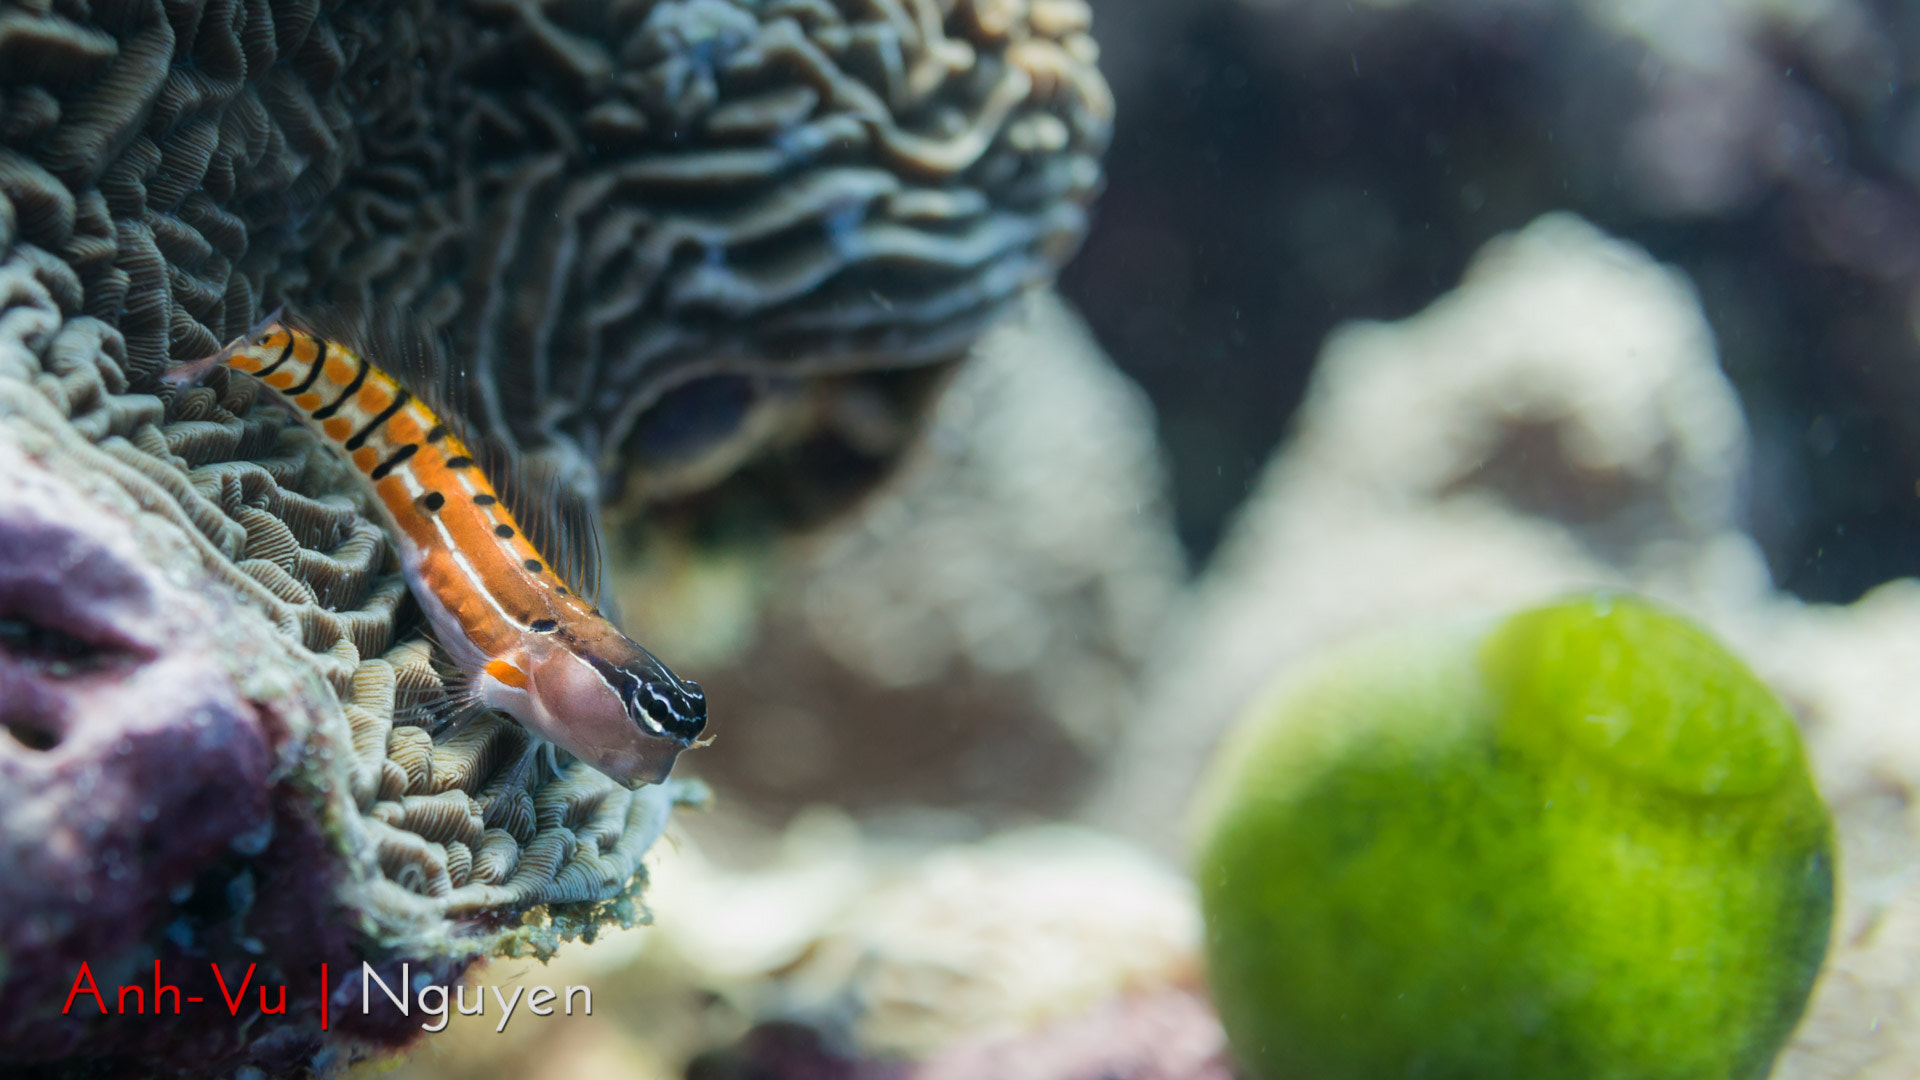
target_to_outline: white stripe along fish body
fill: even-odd
[[[664,781],[680,751],[696,742],[706,725],[706,701],[697,683],[679,678],[611,623],[577,587],[592,568],[575,568],[572,582],[536,547],[448,419],[351,345],[273,319],[216,355],[169,372],[168,382],[188,382],[219,362],[262,381],[347,457],[369,483],[396,536],[405,574],[438,639],[467,678],[454,681],[457,707],[489,707],[512,715],[530,732],[628,787]]]

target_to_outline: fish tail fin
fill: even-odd
[[[177,389],[198,385],[216,368],[225,366],[244,344],[245,339],[236,339],[217,352],[202,358],[181,363],[167,369],[158,376],[159,383]]]
[[[175,365],[158,375],[159,381],[164,385],[176,388],[198,385],[217,367],[225,366],[233,357],[266,332],[268,328],[279,322],[284,311],[284,304],[266,315],[243,334],[230,341],[218,351],[205,357]]]

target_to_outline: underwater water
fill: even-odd
[[[0,1075],[763,1080],[1292,1080],[1304,1077],[1880,1078],[1920,1074],[1920,542],[1920,10],[1888,0],[583,0],[25,1],[0,10]]]

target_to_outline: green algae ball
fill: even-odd
[[[1833,835],[1788,711],[1735,657],[1691,623],[1632,599],[1602,594],[1528,611],[1494,626],[1403,634],[1345,649],[1305,669],[1251,714],[1221,754],[1203,797],[1197,874],[1207,925],[1208,978],[1235,1053],[1250,1076],[1268,1080],[1523,1078],[1654,1080],[1764,1077],[1800,1014],[1826,948],[1832,901]]]

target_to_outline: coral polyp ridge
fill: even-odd
[[[540,6],[488,0],[447,12],[426,0],[187,5],[134,2],[96,11],[43,1],[38,12],[0,26],[0,57],[40,49],[45,59],[1,72],[0,190],[13,201],[18,238],[70,264],[78,281],[69,306],[114,322],[126,333],[130,374],[207,355],[275,302],[320,300],[401,306],[441,333],[473,371],[486,425],[608,470],[671,388],[713,375],[791,378],[935,363],[955,357],[1023,290],[1049,279],[1082,237],[1113,110],[1081,0],[1001,3],[988,0],[665,0]]]
[[[83,959],[111,971],[126,957],[160,955],[183,967],[218,943],[295,971],[312,959],[404,961],[449,974],[488,952],[551,951],[560,939],[640,919],[641,860],[677,804],[698,794],[687,782],[629,791],[576,762],[520,787],[510,769],[527,737],[512,721],[487,716],[440,740],[410,719],[445,692],[428,644],[412,632],[388,540],[347,496],[343,469],[279,410],[256,406],[253,386],[237,377],[161,400],[124,392],[118,332],[85,316],[62,320],[48,292],[11,256],[0,263],[0,461],[0,607],[14,633],[0,651],[0,864],[41,872],[0,885],[13,918],[0,935],[9,962],[0,991],[16,1019],[0,1025],[0,1045],[32,1058],[61,1058],[80,1049],[73,1031],[42,1024]],[[211,874],[248,882],[262,893],[248,908],[208,917],[192,898]],[[128,1050],[104,1026],[90,1057]],[[82,903],[79,917],[60,913],[112,888],[126,903]],[[375,1047],[405,1038],[405,1033],[359,1033]],[[231,1060],[257,1060],[243,1042]]]

